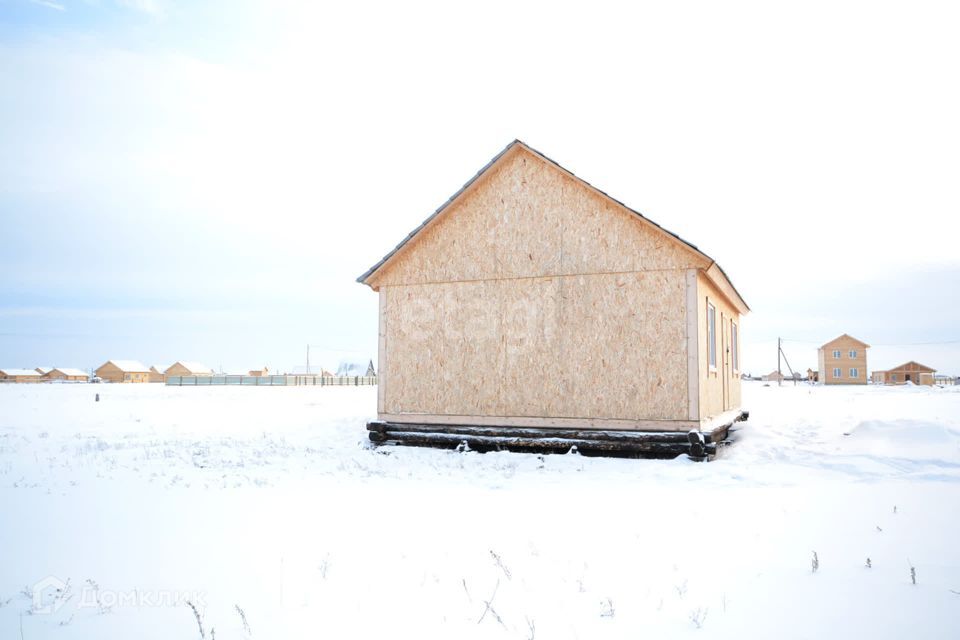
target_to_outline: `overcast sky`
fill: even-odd
[[[96,366],[109,358],[136,358],[154,364],[185,358],[236,371],[267,364],[280,371],[303,365],[307,343],[314,345],[313,362],[334,368],[340,359],[365,360],[376,355],[376,294],[354,281],[515,137],[703,249],[722,265],[754,311],[743,322],[744,369],[760,374],[776,366],[776,338],[783,335],[793,368],[815,366],[816,346],[845,331],[871,344],[870,370],[913,358],[947,373],[960,373],[960,81],[960,19],[953,3],[660,3],[626,9],[602,2],[360,3],[128,0],[0,0],[0,366]]]

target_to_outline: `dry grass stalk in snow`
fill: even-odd
[[[708,609],[701,608],[697,608],[691,612],[690,619],[693,623],[697,629],[701,629],[707,617]]]
[[[498,623],[506,629],[507,627],[499,615],[493,607],[492,604],[496,596],[500,583],[498,579],[492,594],[489,599],[485,601],[485,609],[481,616],[478,620],[477,624],[480,624],[486,616],[488,612],[496,619]]]
[[[246,617],[244,610],[237,604],[235,604],[235,609],[239,616],[243,627],[245,632],[248,636],[252,635],[251,629]]]
[[[199,632],[201,639],[204,639],[206,636],[203,627],[201,615],[196,607],[190,600],[186,600],[186,604],[192,611],[197,623]]]

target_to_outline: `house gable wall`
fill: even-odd
[[[149,371],[137,372],[125,372],[111,362],[107,362],[95,371],[95,375],[106,381],[120,383],[126,382],[130,383],[135,382],[137,383],[149,381]]]
[[[868,379],[867,364],[867,349],[863,342],[848,336],[842,336],[820,347],[818,352],[819,372],[820,382],[827,385],[842,384],[866,384]],[[834,368],[839,368],[842,375],[838,378],[834,376]],[[851,368],[857,369],[857,377],[851,377],[850,373]],[[857,352],[856,358],[850,358],[849,353],[852,349]],[[840,350],[840,358],[834,358],[833,350]]]
[[[663,231],[518,144],[369,279],[372,286],[518,278],[681,269],[692,266],[707,269],[709,261]]]
[[[517,424],[563,424],[567,421],[603,420],[608,428],[632,428],[645,421],[665,421],[686,429],[691,419],[687,359],[687,271],[710,266],[701,256],[537,156],[518,146],[370,279],[381,295],[379,414],[383,420],[482,422],[487,419]]]

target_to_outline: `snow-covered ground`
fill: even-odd
[[[745,405],[752,413],[737,442],[713,462],[631,460],[368,447],[364,424],[374,413],[376,388],[168,388],[157,385],[0,385],[0,638],[200,638],[194,605],[206,638],[426,637],[581,638],[702,637],[731,638],[957,638],[960,595],[960,388],[839,388],[745,383]]]

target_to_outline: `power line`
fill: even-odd
[[[872,343],[870,347],[892,347],[915,346],[931,346],[955,344],[960,344],[960,340],[948,340],[946,341],[920,342],[908,343]],[[787,342],[807,344],[822,344],[818,341],[806,340],[783,338],[781,342]]]

